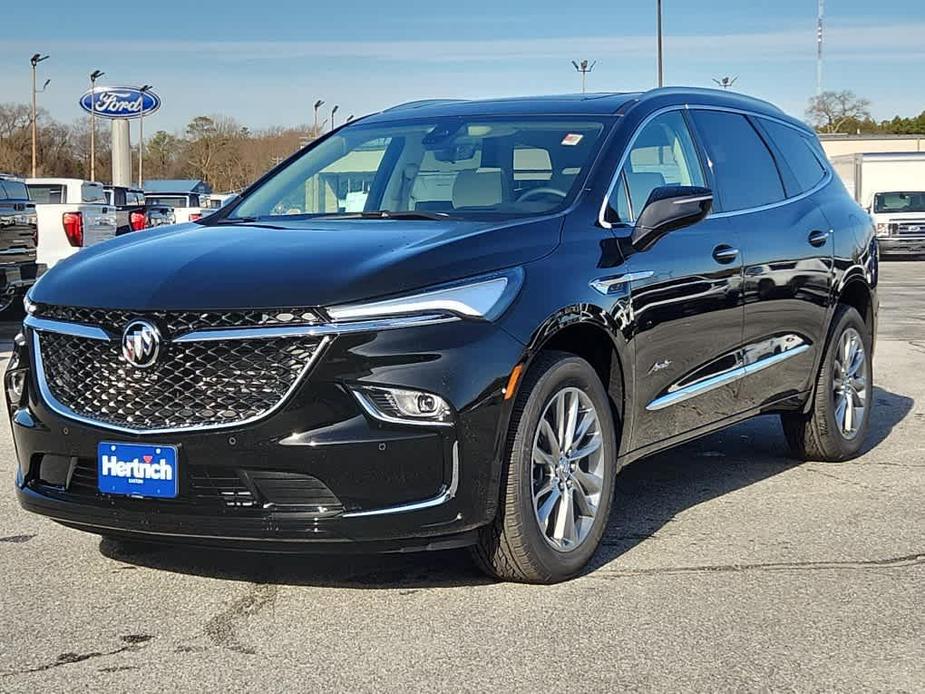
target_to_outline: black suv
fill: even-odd
[[[101,243],[56,266],[29,292],[26,325],[5,378],[19,463],[16,488],[22,506],[70,526],[106,535],[276,550],[405,550],[473,546],[475,559],[491,574],[513,580],[552,583],[580,572],[603,536],[619,468],[631,461],[761,413],[780,413],[788,441],[798,457],[841,461],[860,452],[873,404],[871,359],[877,312],[877,251],[871,221],[836,180],[812,131],[764,101],[709,90],[662,89],[643,93],[407,104],[361,119],[327,135],[263,177],[234,202],[199,223]]]
[[[35,205],[23,180],[9,175],[0,174],[0,311],[4,311],[25,294],[26,290],[34,283],[44,266],[40,269],[36,262],[36,248],[38,240],[38,229]]]

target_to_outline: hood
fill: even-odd
[[[559,242],[561,217],[513,223],[415,220],[325,220],[227,226],[177,225],[123,236],[84,250],[52,267],[33,288],[30,295],[35,302],[85,307],[148,310],[186,310],[328,306],[394,294],[519,265],[548,254]]]

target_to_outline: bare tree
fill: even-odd
[[[850,124],[870,120],[870,101],[855,95],[851,90],[843,91],[826,91],[810,99],[806,114],[811,123],[821,132],[830,133],[842,132],[842,128]]]

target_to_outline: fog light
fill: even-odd
[[[427,425],[451,425],[451,409],[444,399],[434,394],[405,389],[365,386],[354,390],[354,394],[367,413],[379,420],[396,423]]]
[[[18,405],[22,400],[25,390],[26,377],[27,371],[23,369],[20,370],[8,371],[6,375],[6,393],[8,401],[11,405]]]

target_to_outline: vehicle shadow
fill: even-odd
[[[588,573],[615,560],[629,550],[652,537],[684,510],[779,474],[801,464],[788,456],[786,444],[776,415],[753,419],[686,445],[631,464],[620,472],[612,515],[597,553],[588,568]],[[495,582],[484,577],[472,563],[465,550],[401,555],[274,555],[177,546],[152,545],[103,539],[98,547],[104,556],[130,565],[229,580],[282,585],[367,589],[398,589],[487,585]],[[909,413],[915,403],[911,398],[875,388],[876,406],[865,451],[878,446]]]

